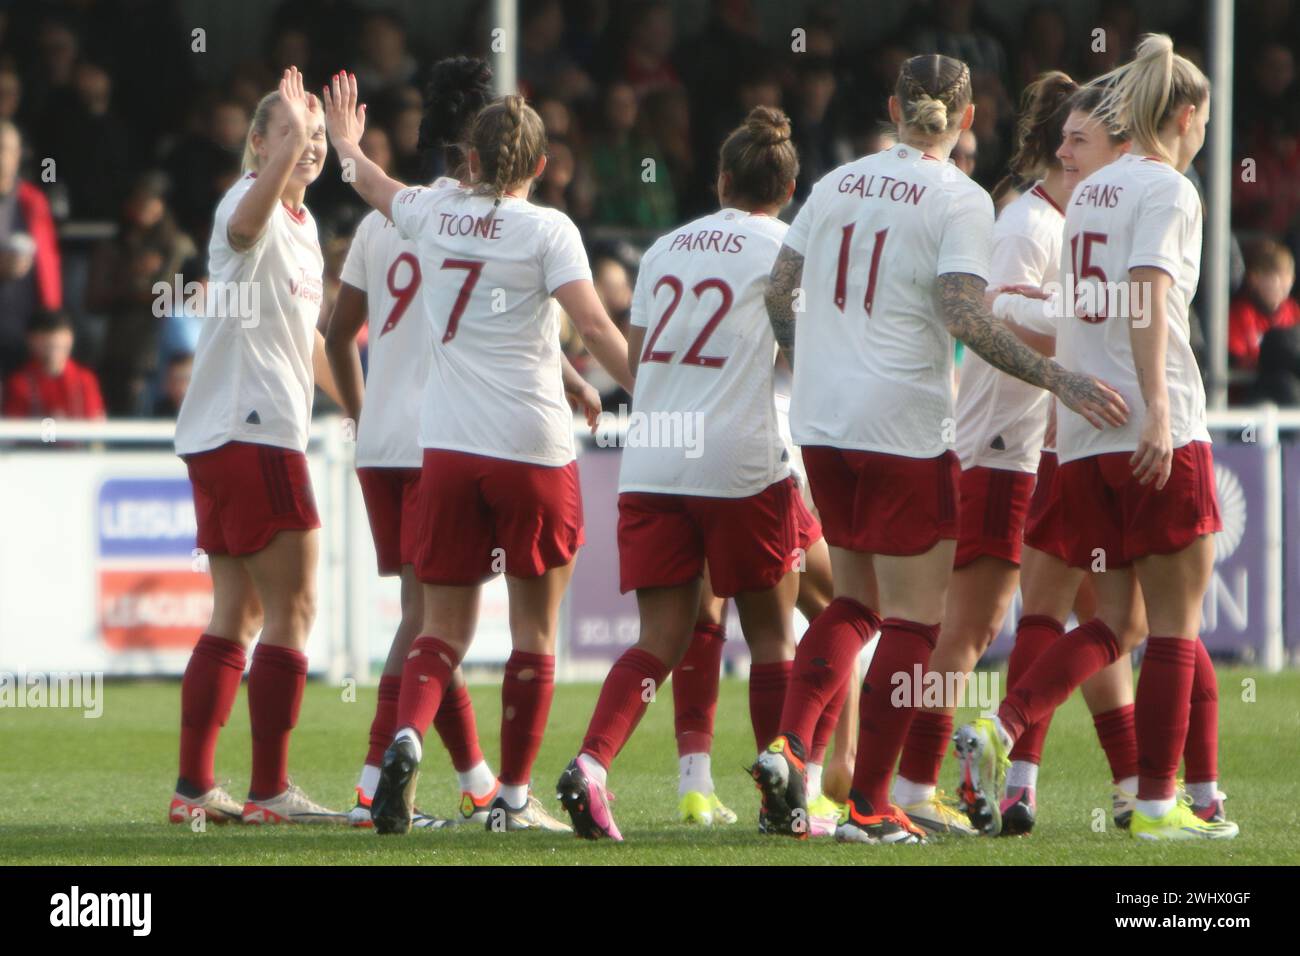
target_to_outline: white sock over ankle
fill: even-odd
[[[490,792],[495,784],[496,779],[485,760],[481,760],[477,765],[464,772],[457,772],[459,788],[464,792],[468,792],[477,797],[481,797]]]
[[[822,790],[823,764],[808,762],[805,766],[805,785],[806,801],[811,802],[821,796]]]
[[[582,770],[591,778],[602,787],[606,786],[607,782],[607,770],[596,759],[587,754],[583,753],[578,756],[577,762]]]
[[[1008,792],[1014,788],[1022,788],[1035,789],[1039,769],[1038,765],[1027,761],[1016,760],[1011,763],[1007,773],[1006,786]]]
[[[714,792],[714,785],[711,775],[711,757],[709,753],[692,753],[679,756],[679,798],[692,791],[697,791],[707,796]]]
[[[909,806],[929,800],[935,792],[935,785],[913,782],[901,776],[896,776],[893,786],[893,802],[900,807]]]
[[[422,760],[422,746],[419,735],[410,727],[404,727],[399,730],[395,736],[395,740],[408,739],[413,743],[415,749],[417,762]]]
[[[502,782],[499,796],[503,798],[510,807],[514,809],[519,809],[523,807],[527,801],[529,789],[527,785],[508,785]]]
[[[1138,788],[1138,780],[1137,775],[1123,778],[1115,783],[1116,787],[1125,794],[1132,796],[1136,795]]]
[[[1186,791],[1191,797],[1195,806],[1205,806],[1214,802],[1218,797],[1217,780],[1208,782],[1188,783],[1185,786]]]
[[[380,768],[368,764],[363,767],[357,786],[364,797],[368,800],[372,798],[380,776]]]
[[[1162,817],[1173,809],[1176,803],[1175,797],[1166,799],[1158,800],[1148,800],[1138,799],[1137,804],[1137,811],[1154,820]]]

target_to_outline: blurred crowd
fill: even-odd
[[[251,109],[287,64],[298,65],[315,87],[342,65],[356,72],[369,113],[365,152],[400,181],[427,180],[443,171],[417,146],[425,71],[436,57],[453,52],[489,55],[490,3],[465,4],[461,23],[439,24],[444,46],[423,50],[399,12],[352,0],[289,0],[265,6],[268,43],[237,60],[219,81],[201,80],[190,55],[190,30],[177,0],[0,0],[0,375],[6,416],[168,416],[183,396],[201,320],[180,306],[157,316],[155,283],[203,283],[212,212],[237,175]],[[708,12],[688,34],[679,23],[681,5],[661,0],[520,0],[518,81],[547,124],[551,155],[534,200],[567,211],[588,239],[598,291],[615,320],[626,322],[639,253],[657,234],[715,206],[716,151],[726,132],[754,105],[777,105],[790,114],[803,166],[790,216],[813,183],[834,166],[887,144],[886,103],[902,59],[919,52],[942,52],[969,62],[975,87],[976,121],[952,159],[986,188],[1001,178],[1009,154],[1019,90],[1040,71],[1060,68],[1085,81],[1127,58],[1141,32],[1170,31],[1183,54],[1204,65],[1203,3],[1156,5],[1178,16],[1141,15],[1150,4],[1097,0],[1082,33],[1062,1],[1031,4],[1013,31],[976,0],[916,0],[885,37],[859,43],[845,26],[847,1],[803,3],[797,35],[763,32],[765,0],[697,0]],[[1238,4],[1236,57],[1233,300],[1230,316],[1199,315],[1194,334],[1204,341],[1205,322],[1228,322],[1236,400],[1300,404],[1300,308],[1291,296],[1300,230],[1300,96],[1294,59],[1300,47],[1300,1],[1245,0]],[[328,309],[350,236],[365,210],[332,161],[306,198],[322,230]],[[580,342],[570,336],[571,358],[585,368]],[[1092,42],[1095,27],[1105,30],[1105,46]],[[616,400],[613,383],[597,383]]]

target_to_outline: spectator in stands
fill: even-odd
[[[213,101],[202,112],[198,129],[180,139],[165,160],[165,167],[172,185],[171,204],[180,227],[199,242],[205,241],[210,233],[211,217],[220,199],[239,176],[241,159],[250,115],[238,100],[223,97]]]
[[[188,389],[192,373],[194,357],[192,353],[178,353],[170,358],[164,367],[159,392],[152,409],[152,417],[159,418],[175,419]]]
[[[60,256],[55,227],[46,198],[36,186],[18,176],[23,144],[21,133],[9,119],[0,119],[0,379],[24,361],[27,352],[25,336],[30,319],[38,309],[56,310],[62,307],[62,280]]]
[[[915,16],[923,25],[913,34],[912,45],[918,53],[939,53],[963,60],[970,67],[973,80],[977,75],[994,76],[1001,82],[1007,74],[1007,62],[1003,47],[998,38],[974,24],[974,0],[942,0],[918,8]]]
[[[11,374],[5,382],[3,401],[3,416],[11,418],[44,419],[103,419],[105,411],[97,379],[93,371],[78,364],[71,357],[74,338],[72,323],[67,313],[60,310],[39,312],[33,318],[27,335],[30,357],[27,363]]]
[[[676,202],[669,168],[653,142],[642,133],[638,121],[638,106],[635,92],[629,84],[618,82],[606,87],[604,102],[605,131],[591,150],[590,163],[596,190],[593,222],[599,225],[620,226],[652,231],[667,229],[677,222]]]
[[[520,6],[520,35],[518,75],[522,91],[532,100],[546,94],[567,102],[587,98],[595,91],[591,79],[577,64],[562,46],[565,30],[564,12],[560,0],[524,0]],[[548,137],[553,132],[548,125]]]
[[[359,47],[359,61],[355,72],[362,98],[368,102],[387,92],[415,83],[418,64],[407,48],[406,39],[407,31],[399,16],[391,10],[375,10],[365,14],[362,20]]]
[[[1070,48],[1067,44],[1068,26],[1063,12],[1058,5],[1039,2],[1035,4],[1024,16],[1014,78],[1016,89],[1023,89],[1042,73],[1051,70],[1060,70],[1072,75],[1073,59]]]
[[[800,174],[796,187],[795,198],[801,201],[822,176],[853,157],[849,145],[838,133],[832,111],[837,85],[833,62],[827,57],[809,53],[796,59],[797,87],[792,122],[800,164]]]
[[[1293,255],[1286,247],[1272,240],[1260,239],[1248,245],[1245,251],[1246,273],[1242,289],[1231,303],[1229,317],[1229,352],[1232,364],[1236,369],[1255,370],[1259,362],[1261,341],[1271,329],[1292,327],[1300,321],[1300,306],[1290,294],[1295,280],[1295,264]]]
[[[121,206],[118,234],[98,247],[93,255],[86,291],[86,308],[108,317],[101,368],[109,412],[116,416],[147,415],[150,403],[147,387],[156,367],[161,321],[154,311],[157,294],[153,287],[160,282],[172,286],[184,263],[196,254],[196,248],[189,236],[179,229],[165,202],[165,177],[159,173],[147,173],[139,178]]]
[[[22,91],[22,85],[20,75],[12,69],[6,67],[0,69],[0,120],[15,120],[21,107]]]
[[[79,219],[111,220],[115,217],[118,203],[131,173],[129,137],[126,127],[112,110],[112,80],[107,71],[97,63],[83,61],[75,68],[73,87],[53,94],[38,126],[38,144],[43,154],[56,160],[57,183],[66,186],[71,217]]]

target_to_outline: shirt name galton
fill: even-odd
[[[861,175],[846,174],[841,180],[837,191],[843,194],[851,193],[863,198],[881,198],[896,202],[918,205],[927,187],[897,179],[891,176]]]

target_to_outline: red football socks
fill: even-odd
[[[810,742],[817,723],[851,672],[853,662],[881,625],[879,615],[851,598],[839,597],[832,601],[810,626],[799,643],[780,721],[780,733],[794,737],[806,748]]]
[[[755,735],[756,750],[760,750],[778,736],[782,711],[794,665],[792,660],[751,665],[749,677],[749,703],[752,727]]]
[[[1060,621],[1045,615],[1025,615],[1018,622],[1015,641],[1008,661],[1007,682],[1008,690],[1013,689],[1042,654],[1058,640],[1064,636],[1064,628]],[[1045,717],[1030,724],[1018,738],[1010,754],[1010,760],[1040,764],[1042,752],[1052,717],[1051,711]]]
[[[378,687],[378,698],[375,712],[369,731],[369,745],[364,764],[371,766],[380,766],[383,754],[391,742],[396,731],[396,715],[401,686],[401,675],[382,675]]]
[[[1003,727],[1014,741],[1018,739],[1031,724],[1048,716],[1067,699],[1072,691],[1090,676],[1117,659],[1120,652],[1118,639],[1104,622],[1095,618],[1067,633],[1044,651],[1016,684],[1011,687],[998,712]]]
[[[678,756],[711,752],[722,656],[725,645],[725,627],[721,625],[699,624],[695,628],[690,645],[682,659],[672,673],[671,685],[674,705],[674,717]]]
[[[183,677],[181,689],[181,729],[179,771],[180,785],[192,790],[191,796],[198,796],[214,787],[214,758],[220,728],[224,726],[231,712],[245,665],[245,652],[238,643],[220,637],[204,634],[194,648]]]
[[[439,709],[446,689],[450,685],[453,672],[459,662],[457,653],[450,645],[433,636],[421,636],[415,640],[404,664],[396,720],[397,729],[412,728],[423,738]]]
[[[604,682],[581,749],[608,769],[629,738],[669,672],[667,665],[649,652],[634,647],[626,651],[614,664]]]
[[[906,674],[910,680],[918,664],[923,671],[938,639],[939,627],[896,618],[883,620],[879,642],[862,687],[860,707],[859,747],[853,775],[853,789],[878,813],[885,812],[889,805],[889,785],[911,722],[917,710],[910,699],[900,706],[893,700],[895,674]]]
[[[1139,762],[1139,782],[1138,799],[1143,800],[1168,800],[1176,793],[1176,774],[1188,732],[1192,688],[1195,676],[1198,640],[1151,636],[1147,642],[1136,693],[1135,714]]]
[[[501,768],[499,778],[506,786],[525,786],[529,783],[532,766],[540,748],[552,701],[554,689],[555,656],[514,650],[507,662],[502,689]]]
[[[1138,775],[1138,754],[1135,719],[1135,708],[1132,703],[1095,715],[1093,719],[1099,741],[1104,751],[1111,770],[1112,781],[1117,782]]]
[[[308,661],[306,655],[292,648],[259,643],[254,651],[249,675],[248,690],[250,721],[252,736],[252,771],[249,792],[251,799],[267,799],[283,793],[288,787],[287,767],[290,735],[297,722],[306,679]]]
[[[1188,784],[1218,781],[1217,755],[1218,749],[1218,688],[1214,665],[1202,641],[1198,639],[1195,643],[1196,657],[1188,728],[1184,750],[1185,779]]]

